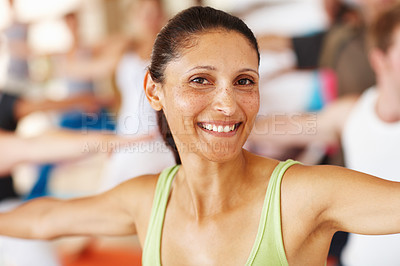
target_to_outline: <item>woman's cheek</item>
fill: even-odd
[[[193,133],[194,129],[194,124],[195,118],[204,108],[207,102],[206,97],[202,96],[195,92],[188,90],[181,89],[183,90],[179,90],[173,94],[172,104],[169,106],[174,106],[173,115],[175,117],[171,118],[175,121],[175,128],[179,131],[175,133],[182,134]]]
[[[248,115],[252,116],[256,116],[259,110],[260,100],[259,94],[258,91],[257,92],[253,92],[246,95],[241,99],[242,107]],[[251,118],[249,117],[248,117],[249,119]]]
[[[182,89],[175,93],[174,97],[175,103],[176,108],[177,106],[177,111],[182,112],[182,114],[185,114],[192,117],[199,113],[205,106],[207,102],[207,96],[196,91],[192,89]]]

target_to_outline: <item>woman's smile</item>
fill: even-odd
[[[242,123],[243,122],[229,122],[216,121],[212,122],[198,122],[197,124],[201,129],[209,134],[211,134],[218,137],[230,137],[235,135]]]

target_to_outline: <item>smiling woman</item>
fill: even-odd
[[[230,85],[235,85],[234,95],[241,91],[241,100],[250,99],[256,103],[253,107],[258,110],[259,97],[258,92],[258,67],[260,59],[257,42],[251,30],[240,20],[232,16],[227,16],[223,12],[212,14],[212,9],[207,9],[200,15],[197,10],[181,13],[169,22],[168,26],[161,31],[155,43],[149,72],[151,79],[146,78],[146,82],[151,81],[145,87],[151,90],[152,82],[168,87],[169,86],[175,87],[182,86],[181,89],[170,92],[176,95],[177,102],[184,103],[188,101],[195,102],[198,110],[205,107],[209,99],[217,97],[223,100],[218,104],[227,105],[234,104],[230,106],[223,106],[224,112],[233,112],[237,102],[231,101]],[[189,105],[187,110],[174,110],[183,115],[185,129],[178,129],[174,133],[176,137],[195,133],[188,131],[188,122],[220,136],[233,136],[238,134],[220,134],[226,130],[230,132],[229,127],[237,131],[240,125],[244,128],[241,121],[234,121],[240,114],[228,115],[230,122],[225,116],[218,118],[213,118],[213,123],[207,123],[208,118],[207,110],[203,110],[202,114],[204,121],[194,121],[193,108]],[[180,164],[180,157],[174,140],[165,117],[165,109],[161,110],[155,105],[155,110],[159,110],[158,115],[160,128],[165,140],[169,143],[175,153],[176,160]],[[180,142],[181,151],[192,152],[204,148],[211,150],[217,148],[205,138],[203,142],[188,146]],[[239,72],[232,73],[223,80],[217,80],[217,75],[223,71],[236,71],[240,68]],[[220,90],[215,90],[216,86],[227,86],[220,95],[215,93]],[[186,57],[180,55],[187,49],[195,51]],[[241,58],[230,58],[230,53],[240,53]],[[217,62],[210,64],[210,51]],[[228,59],[236,64],[236,68],[225,69],[231,65]],[[251,67],[247,68],[242,64],[247,60]],[[229,147],[220,143],[216,147],[222,151],[221,147]],[[170,75],[180,70],[181,75]],[[165,81],[167,76],[171,76],[171,80]],[[227,91],[228,99],[223,95]],[[177,100],[180,97],[186,97],[186,99]],[[207,20],[200,16],[208,16]],[[231,33],[238,36],[230,37]],[[175,64],[170,64],[172,60]],[[201,103],[197,99],[202,99]],[[203,102],[203,107],[199,106]],[[221,84],[224,80],[225,84]]]
[[[184,158],[187,153],[196,153],[214,161],[220,161],[237,156],[241,149],[253,124],[259,105],[258,82],[258,61],[257,52],[246,37],[236,31],[228,31],[223,28],[214,28],[191,38],[197,45],[178,59],[170,62],[165,69],[164,74],[166,78],[161,82],[155,83],[153,78],[146,78],[146,89],[150,102],[155,109],[159,109],[167,117],[180,155]],[[154,77],[153,70],[150,66],[150,75]]]
[[[159,111],[165,123],[160,125],[170,144],[174,143],[182,164],[164,170],[161,174],[142,176],[128,181],[107,192],[92,197],[64,200],[45,198],[31,201],[11,212],[0,215],[0,234],[17,237],[49,239],[70,235],[119,235],[138,234],[143,250],[143,265],[264,265],[324,265],[332,235],[338,230],[366,234],[387,234],[400,232],[399,218],[400,208],[400,184],[343,168],[330,166],[304,166],[290,160],[285,162],[255,156],[242,148],[251,130],[259,107],[258,84],[258,68],[259,60],[257,44],[253,34],[241,20],[226,13],[207,7],[192,7],[176,15],[160,32],[154,46],[151,65],[144,81],[146,95],[153,108]]]

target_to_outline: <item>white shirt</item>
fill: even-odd
[[[158,130],[156,111],[150,105],[145,96],[143,84],[146,71],[149,62],[143,60],[136,54],[130,53],[123,56],[117,68],[116,77],[116,81],[121,94],[121,106],[117,124],[117,134],[128,137],[137,137],[155,135],[150,141],[144,141],[123,147],[118,147],[111,156],[106,167],[101,188],[101,190],[109,189],[128,179],[142,175],[149,174],[157,174],[167,167],[175,164],[175,160],[173,154],[165,144]]]
[[[375,88],[371,88],[365,91],[352,110],[346,123],[342,135],[342,141],[346,167],[393,181],[400,181],[399,167],[400,157],[400,122],[391,123],[387,123],[380,120],[375,111],[376,104],[378,93]],[[396,266],[400,265],[400,234],[380,236],[370,236],[350,234],[348,241],[342,253],[342,260],[345,266],[361,265],[363,266],[374,265]]]

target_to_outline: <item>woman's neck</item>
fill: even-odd
[[[243,185],[249,182],[247,173],[248,165],[248,156],[246,151],[242,150],[240,154],[231,161],[222,163],[211,162],[194,154],[188,155],[182,158],[182,166],[178,173],[176,180],[174,182],[174,190],[176,189],[185,200],[183,203],[193,214],[197,220],[207,217],[212,216],[227,210],[238,202],[238,196],[239,188],[243,190]]]
[[[392,123],[400,121],[400,90],[399,92],[400,87],[396,88],[392,86],[386,85],[386,83],[381,82],[381,84],[377,86],[378,92],[379,90],[379,95],[377,99],[375,110],[379,118],[383,121],[388,123]]]

